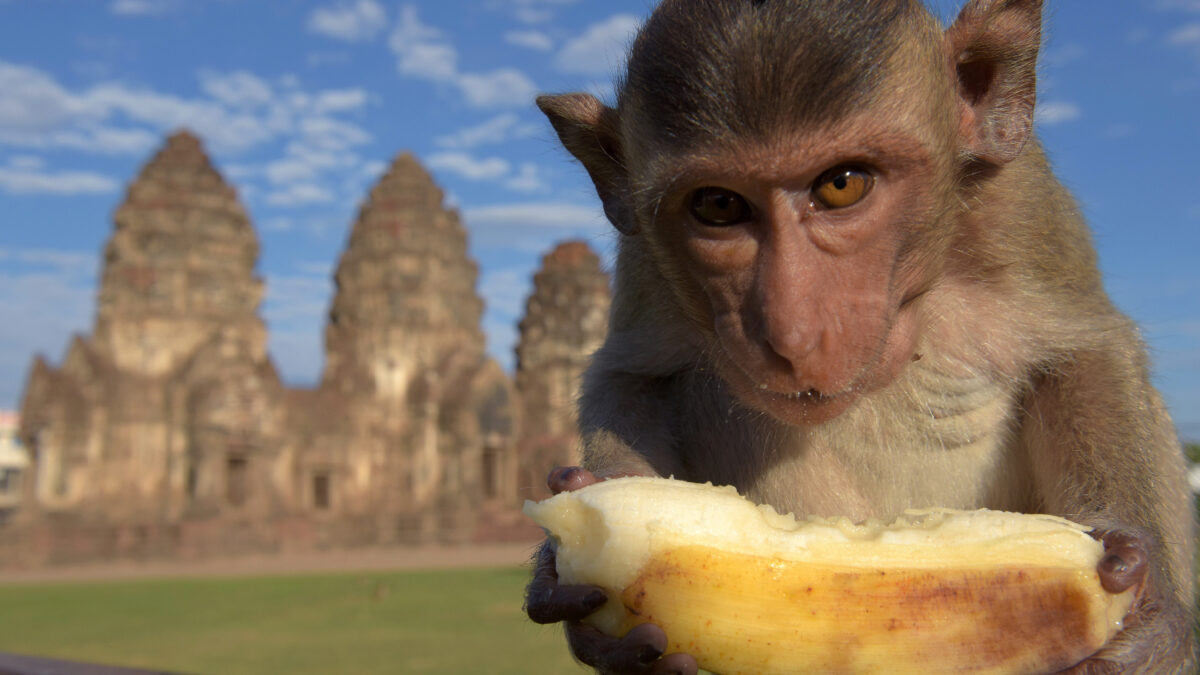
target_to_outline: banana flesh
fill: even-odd
[[[586,621],[616,637],[645,621],[664,628],[672,651],[691,652],[705,669],[726,675],[755,674],[977,673],[1026,675],[1057,672],[1091,655],[1119,631],[1135,593],[1110,594],[1101,587],[1096,568],[1104,549],[1084,527],[1058,517],[989,511],[913,510],[894,522],[854,524],[845,519],[796,519],[742,499],[735,490],[668,479],[633,477],[606,481],[536,503],[527,501],[525,510],[555,541],[560,582],[604,586],[611,600]]]

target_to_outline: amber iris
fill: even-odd
[[[814,188],[814,195],[817,202],[822,206],[832,209],[846,208],[860,202],[869,192],[873,184],[873,177],[866,171],[851,167],[839,167],[825,173],[816,182]]]

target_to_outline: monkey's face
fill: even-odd
[[[742,143],[696,155],[673,166],[674,172],[647,230],[662,263],[683,273],[667,275],[685,286],[677,296],[687,299],[688,313],[711,326],[713,365],[743,402],[789,423],[819,423],[843,412],[857,397],[891,381],[913,358],[917,333],[915,305],[932,272],[911,255],[917,233],[929,227],[933,162],[921,142],[899,130],[881,129],[877,119],[846,124],[767,145]]]

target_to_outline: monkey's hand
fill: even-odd
[[[622,638],[613,638],[580,621],[608,601],[605,592],[597,586],[581,585],[559,585],[554,550],[548,540],[538,552],[532,579],[526,590],[525,610],[533,621],[543,624],[565,622],[566,633],[572,653],[580,661],[595,668],[600,672],[615,675],[695,675],[698,670],[697,662],[691,655],[679,653],[663,656],[668,643],[665,631],[652,624],[642,624],[632,629]],[[601,480],[582,467],[559,467],[550,472],[547,482],[553,494],[585,487]]]
[[[1059,675],[1082,675],[1150,673],[1193,673],[1198,663],[1191,613],[1164,595],[1154,582],[1150,569],[1151,552],[1157,549],[1151,536],[1141,531],[1126,529],[1100,529],[1092,534],[1104,543],[1106,552],[1097,567],[1102,586],[1111,593],[1119,593],[1137,587],[1138,598],[1124,619],[1124,629],[1095,655],[1064,671]]]

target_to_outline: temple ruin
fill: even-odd
[[[522,483],[535,487],[537,496],[547,495],[544,478],[549,467],[579,464],[577,423],[575,411],[576,393],[591,354],[600,347],[606,334],[611,295],[608,276],[602,269],[599,257],[584,242],[574,241],[561,244],[543,257],[541,268],[535,274],[533,291],[527,301],[524,317],[519,324],[520,339],[517,349],[516,385],[523,408],[522,448],[520,474]]]
[[[23,477],[21,508],[6,526],[21,545],[0,556],[0,564],[128,555],[202,555],[234,551],[472,540],[529,532],[516,511],[553,462],[572,457],[574,387],[590,353],[604,336],[609,285],[597,258],[582,242],[563,245],[545,257],[523,322],[516,382],[486,352],[476,266],[467,253],[467,232],[428,172],[409,153],[398,156],[362,204],[339,262],[325,334],[325,371],[315,389],[293,389],[282,384],[266,349],[267,331],[259,313],[264,284],[256,275],[258,238],[234,190],[213,167],[198,138],[184,131],[171,136],[128,188],[105,252],[92,334],[74,337],[60,366],[36,356],[25,389],[18,433],[32,460]]]

